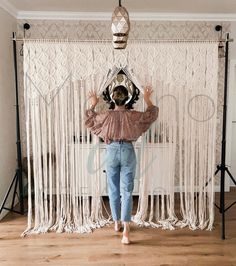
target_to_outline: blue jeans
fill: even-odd
[[[106,144],[106,167],[108,190],[109,202],[111,210],[113,220],[131,221],[132,208],[133,204],[132,194],[134,186],[134,181],[136,169],[136,156],[134,148],[132,143],[125,142],[121,143],[118,141],[114,141],[109,144]]]

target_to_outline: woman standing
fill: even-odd
[[[94,110],[99,100],[95,92],[91,90],[88,95],[89,95],[91,105],[90,109],[86,110],[85,117],[85,126],[94,134],[102,138],[106,144],[106,168],[109,202],[112,214],[112,217],[115,223],[115,231],[120,231],[122,221],[124,226],[123,235],[121,242],[124,244],[130,244],[130,225],[133,203],[132,196],[136,166],[136,156],[133,144],[132,142],[137,140],[150,126],[158,117],[159,108],[153,104],[150,98],[153,91],[149,86],[144,89],[144,99],[147,105],[146,111],[142,112],[134,110],[127,109],[125,104],[128,99],[128,90],[123,86],[118,86],[114,88],[112,98],[115,103],[115,109],[104,111],[99,113]]]

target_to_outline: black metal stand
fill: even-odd
[[[221,173],[220,180],[220,206],[215,205],[219,210],[222,215],[222,228],[221,235],[222,239],[225,239],[225,212],[230,208],[236,203],[236,201],[231,204],[226,208],[225,205],[225,173],[227,173],[236,186],[236,182],[225,163],[226,159],[226,132],[227,110],[227,98],[228,76],[228,63],[229,41],[229,34],[227,34],[225,50],[225,67],[224,88],[224,95],[223,116],[222,136],[221,153],[221,162],[218,166],[217,164],[217,169],[215,173],[215,175],[219,172]]]
[[[17,167],[15,175],[8,189],[0,208],[0,215],[3,209],[18,213],[23,215],[25,213],[24,206],[23,182],[22,175],[22,160],[21,149],[20,128],[19,110],[18,95],[18,84],[17,63],[17,56],[16,41],[15,39],[16,35],[13,31],[13,45],[14,63],[15,79],[16,101],[16,131],[17,143],[16,141],[17,147]],[[15,197],[17,194],[17,188],[19,184],[19,195],[20,211],[14,210]],[[13,194],[11,208],[4,207],[9,196],[11,191],[14,184],[15,183]]]

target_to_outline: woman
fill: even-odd
[[[85,117],[85,126],[90,129],[92,133],[102,138],[106,144],[106,168],[108,187],[109,202],[112,214],[112,217],[115,223],[115,231],[120,231],[122,221],[124,226],[123,235],[121,242],[124,244],[130,244],[130,228],[129,224],[131,220],[132,208],[133,203],[132,198],[132,194],[134,186],[134,181],[136,166],[136,155],[132,141],[136,141],[138,137],[142,135],[158,117],[159,108],[153,104],[150,98],[153,91],[149,86],[144,89],[144,99],[147,105],[146,111],[142,112],[134,110],[130,110],[126,108],[126,103],[128,99],[128,90],[123,86],[118,86],[114,88],[112,98],[115,103],[115,108],[112,110],[108,110],[99,113],[94,110],[99,100],[95,92],[91,90],[89,93],[89,98],[91,98],[91,105],[90,109],[86,110]],[[121,204],[121,211],[120,208],[120,202]]]

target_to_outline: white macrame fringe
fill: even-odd
[[[58,233],[91,233],[94,229],[109,225],[112,221],[109,213],[107,218],[103,217],[101,174],[100,146],[98,137],[90,135],[89,130],[84,127],[85,110],[89,107],[87,94],[90,89],[95,89],[100,96],[110,69],[124,67],[143,92],[143,85],[152,84],[154,91],[152,101],[160,107],[158,119],[142,137],[140,141],[140,176],[138,181],[139,197],[136,215],[132,216],[132,221],[140,226],[172,230],[189,226],[191,230],[201,229],[212,230],[214,221],[214,176],[215,160],[218,53],[217,43],[208,42],[148,43],[132,43],[124,50],[114,50],[109,43],[91,43],[32,41],[26,40],[24,47],[24,99],[26,122],[28,169],[28,226],[21,236],[43,233],[54,231]],[[179,192],[179,208],[181,219],[176,218],[175,192]],[[145,111],[145,104],[140,93],[140,98],[134,109]],[[29,166],[32,158],[33,166]],[[98,109],[105,106],[98,105]]]
[[[31,234],[37,234],[46,233],[50,231],[54,231],[57,233],[64,233],[62,232],[69,233],[77,233],[81,234],[86,233],[92,233],[95,229],[104,227],[113,223],[111,220],[111,218],[107,219],[104,218],[104,219],[97,220],[96,222],[90,221],[87,222],[89,223],[84,225],[78,226],[73,225],[75,224],[64,224],[63,221],[59,224],[56,224],[50,227],[41,226],[37,228],[28,228],[23,232],[21,233],[21,237],[24,237]]]

